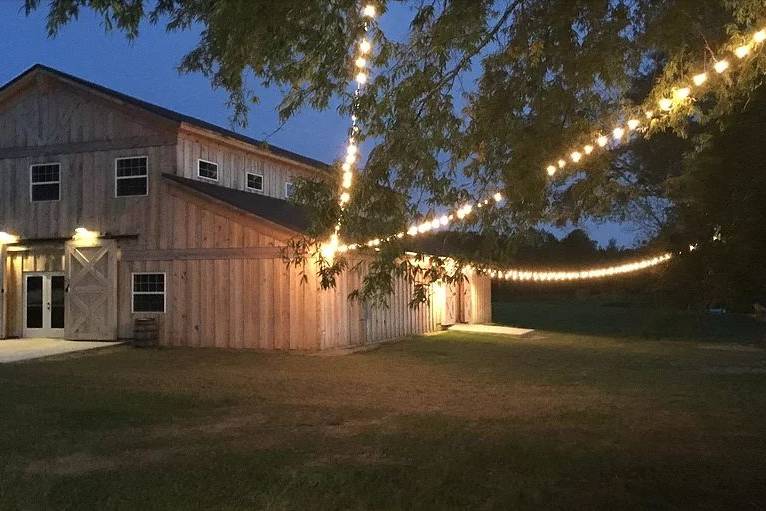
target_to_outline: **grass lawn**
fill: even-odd
[[[766,351],[760,342],[663,340],[540,331],[525,339],[451,333],[407,340],[372,352],[341,357],[286,355],[194,349],[143,350],[119,348],[62,359],[0,366],[0,509],[127,509],[505,509],[577,508],[584,509],[762,509],[766,500]],[[510,318],[519,310],[500,306],[495,316]]]

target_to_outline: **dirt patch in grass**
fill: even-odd
[[[81,452],[59,457],[41,459],[33,461],[26,466],[25,473],[34,475],[38,474],[64,476],[82,475],[94,472],[114,471],[124,467],[133,467],[159,463],[166,460],[173,454],[173,450],[164,449],[154,450],[143,449],[122,452],[114,456],[102,456]]]

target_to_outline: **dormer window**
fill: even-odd
[[[255,173],[247,172],[246,175],[246,188],[248,191],[259,192],[263,192],[264,179],[263,175]]]
[[[218,164],[216,163],[200,159],[198,161],[198,177],[211,180],[218,181]]]

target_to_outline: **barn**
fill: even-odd
[[[486,276],[471,273],[461,285],[431,284],[429,302],[412,309],[408,304],[413,283],[401,277],[385,308],[347,299],[364,277],[365,262],[339,276],[336,289],[322,290],[309,260],[306,282],[295,268],[285,265],[280,249],[309,225],[306,212],[288,201],[292,180],[299,177],[324,178],[333,170],[326,164],[138,99],[42,65],[35,65],[0,89],[0,338],[45,337],[78,340],[132,339],[137,318],[156,318],[163,345],[312,351],[363,345],[438,330],[457,322],[481,323],[490,321],[490,283]]]

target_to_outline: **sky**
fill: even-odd
[[[198,32],[167,33],[162,26],[144,26],[138,38],[130,43],[120,32],[106,33],[99,19],[87,10],[82,11],[79,20],[65,27],[56,38],[50,39],[45,32],[45,8],[27,17],[21,8],[23,0],[0,0],[0,85],[5,83],[35,64],[40,63],[141,99],[251,136],[304,155],[330,163],[343,154],[345,135],[349,120],[339,115],[334,107],[324,111],[302,110],[281,128],[276,110],[280,97],[277,89],[257,89],[261,102],[251,108],[248,127],[244,130],[230,126],[231,113],[226,106],[227,94],[221,90],[213,90],[208,80],[200,74],[178,74],[177,66],[184,54],[193,48],[199,36]],[[625,246],[633,245],[637,236],[636,228],[629,224],[589,222],[581,226],[601,245],[606,245],[612,237]],[[379,22],[390,38],[405,32],[408,18],[406,11],[388,12]],[[570,229],[550,230],[561,237]]]

